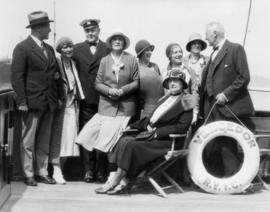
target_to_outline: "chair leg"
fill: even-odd
[[[257,178],[263,185],[266,190],[270,190],[270,188],[266,182],[265,184],[265,181],[258,175],[256,176]]]
[[[165,178],[173,185],[182,193],[184,193],[184,190],[180,187],[182,186],[178,186],[180,185],[176,182],[174,182],[176,181],[172,179],[167,173],[163,171],[162,173]]]
[[[163,190],[153,178],[149,177],[148,178],[149,182],[150,182],[159,194],[165,198],[167,197],[167,195]]]

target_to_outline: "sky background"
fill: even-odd
[[[224,25],[226,37],[231,41],[243,44],[248,13],[249,5],[249,0],[135,0],[23,0],[0,0],[0,24],[2,31],[0,38],[0,58],[11,58],[13,49],[17,43],[26,38],[30,33],[29,29],[24,28],[28,25],[27,14],[34,11],[39,10],[47,11],[50,18],[56,20],[55,25],[51,25],[52,31],[47,42],[53,45],[53,40],[54,27],[56,30],[56,40],[62,36],[69,36],[75,43],[85,40],[84,32],[79,24],[84,18],[97,18],[101,20],[100,26],[101,30],[100,38],[105,41],[107,37],[116,31],[121,31],[127,35],[131,40],[131,44],[127,51],[135,55],[134,46],[139,39],[146,39],[156,46],[152,56],[152,61],[157,63],[161,69],[165,68],[168,62],[165,53],[165,48],[169,43],[176,42],[180,44],[184,50],[190,34],[196,32],[201,34],[205,38],[205,28],[206,24],[212,21],[219,21]],[[250,86],[261,89],[267,88],[270,92],[270,65],[269,61],[270,37],[270,27],[269,23],[270,17],[270,0],[253,0],[249,27],[245,47],[247,54],[251,75],[251,81]],[[211,51],[208,47],[203,53],[208,56]],[[54,18],[54,1],[55,5],[56,16]]]

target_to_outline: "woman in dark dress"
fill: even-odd
[[[153,51],[155,47],[146,40],[140,40],[135,44],[135,49],[137,56],[139,64],[139,77],[140,85],[139,96],[139,100],[140,118],[144,117],[149,116],[155,107],[157,102],[164,94],[164,89],[162,85],[162,77],[158,65],[150,61]]]
[[[124,177],[133,178],[137,176],[148,164],[163,156],[170,150],[171,142],[168,134],[181,134],[186,133],[190,126],[192,120],[194,103],[190,94],[183,94],[183,90],[188,87],[185,81],[185,74],[178,69],[173,69],[163,83],[164,88],[169,89],[169,93],[159,101],[157,106],[149,117],[146,117],[130,125],[128,128],[133,129],[138,129],[139,133],[131,136],[123,136],[119,141],[114,151],[115,157],[115,162],[118,167],[114,176],[110,179],[101,187],[95,190],[98,194],[114,194],[125,188],[117,186]],[[148,134],[144,137],[141,132]],[[176,142],[181,144],[182,142]]]

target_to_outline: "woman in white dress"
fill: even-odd
[[[186,45],[186,50],[190,53],[183,58],[183,62],[189,69],[193,71],[195,75],[194,76],[197,87],[197,93],[200,88],[201,82],[201,76],[202,72],[206,65],[209,59],[210,58],[205,56],[200,52],[206,49],[207,45],[207,43],[203,40],[201,35],[197,33],[194,33],[190,35],[188,43]],[[192,124],[196,124],[198,117],[199,108],[198,105],[194,108],[193,115],[193,117]]]
[[[53,177],[57,183],[62,184],[66,183],[63,177],[61,167],[63,167],[65,161],[67,157],[79,156],[79,149],[77,144],[75,144],[75,140],[77,136],[78,130],[78,100],[84,99],[84,96],[74,61],[70,58],[73,56],[73,43],[71,39],[67,37],[62,37],[64,38],[59,39],[56,45],[56,51],[61,54],[57,59],[59,65],[65,97],[64,95],[65,100],[61,109],[56,113],[53,125],[53,130],[51,142],[52,142],[50,156],[51,154],[51,162],[53,166],[54,170]]]

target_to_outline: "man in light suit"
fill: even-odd
[[[209,118],[209,122],[220,120],[237,121],[224,105],[228,105],[236,116],[242,120],[248,127],[252,128],[252,124],[249,118],[254,112],[254,108],[247,87],[250,80],[250,75],[246,55],[243,47],[239,44],[228,41],[224,36],[224,28],[219,22],[210,22],[206,28],[206,39],[213,48],[213,50],[208,63],[202,74],[202,81],[200,94],[201,104],[200,112],[205,119],[209,113],[211,108],[216,101],[218,106],[214,108]],[[210,149],[214,152],[216,152],[216,156],[211,161],[215,161],[217,162],[213,167],[213,171],[222,176],[226,175],[227,176],[231,175],[237,171],[239,165],[236,158],[237,150],[237,143],[228,138],[223,137],[220,141],[215,141]]]
[[[101,59],[105,56],[109,54],[110,50],[104,42],[99,39],[100,29],[99,24],[101,20],[95,19],[84,19],[80,24],[83,28],[87,39],[83,42],[79,43],[74,46],[74,59],[78,68],[79,76],[85,97],[85,100],[80,102],[80,108],[79,121],[80,129],[96,114],[98,110],[99,94],[95,88],[95,82],[97,73]],[[90,152],[83,148],[82,149],[82,153],[83,161],[85,169],[85,174],[84,181],[88,183],[97,180],[101,182],[106,181],[107,169],[108,163],[106,154],[96,151]]]
[[[36,186],[37,182],[34,176],[37,175],[39,181],[48,184],[55,184],[55,180],[49,177],[47,169],[50,141],[50,137],[54,111],[58,108],[61,103],[60,97],[61,95],[59,88],[59,70],[53,48],[49,45],[42,41],[47,39],[51,30],[49,22],[53,22],[48,17],[47,13],[42,11],[39,11],[28,14],[29,24],[26,28],[31,28],[31,35],[26,39],[19,43],[14,49],[11,68],[11,82],[14,90],[17,96],[16,101],[17,101],[18,109],[21,113],[22,119],[21,157],[22,157],[23,170],[25,177],[25,184],[31,186]]]

